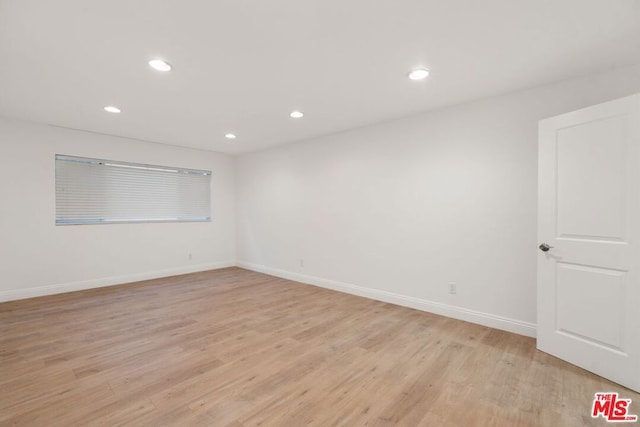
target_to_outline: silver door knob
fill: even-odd
[[[544,252],[546,252],[553,248],[553,246],[551,246],[546,243],[543,243],[539,245],[539,249]]]

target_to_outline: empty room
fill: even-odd
[[[437,426],[573,426],[640,425],[640,3],[636,0],[355,0],[185,1],[0,0],[0,426]]]

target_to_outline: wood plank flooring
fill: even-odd
[[[606,426],[604,419],[591,419],[590,410],[595,391],[613,391],[633,400],[631,413],[640,414],[640,395],[536,350],[533,339],[431,314],[293,282],[237,268],[227,269],[0,304],[0,426],[308,426]]]

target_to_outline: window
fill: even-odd
[[[205,171],[112,161],[60,155],[55,155],[56,173],[56,225],[117,223],[136,222],[186,222],[211,220],[210,185],[211,171]]]

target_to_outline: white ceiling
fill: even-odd
[[[152,141],[231,153],[240,153],[319,136],[474,99],[640,62],[640,1],[634,0],[119,0],[0,0],[0,115],[20,119]],[[158,56],[173,64],[175,70],[165,74],[151,70],[146,62]],[[415,82],[405,77],[411,68],[421,65],[432,69],[427,81]],[[104,105],[115,105],[123,110],[119,116],[102,111]],[[287,114],[296,108],[305,112],[305,117],[294,121]],[[228,131],[238,135],[232,143],[223,137]]]

